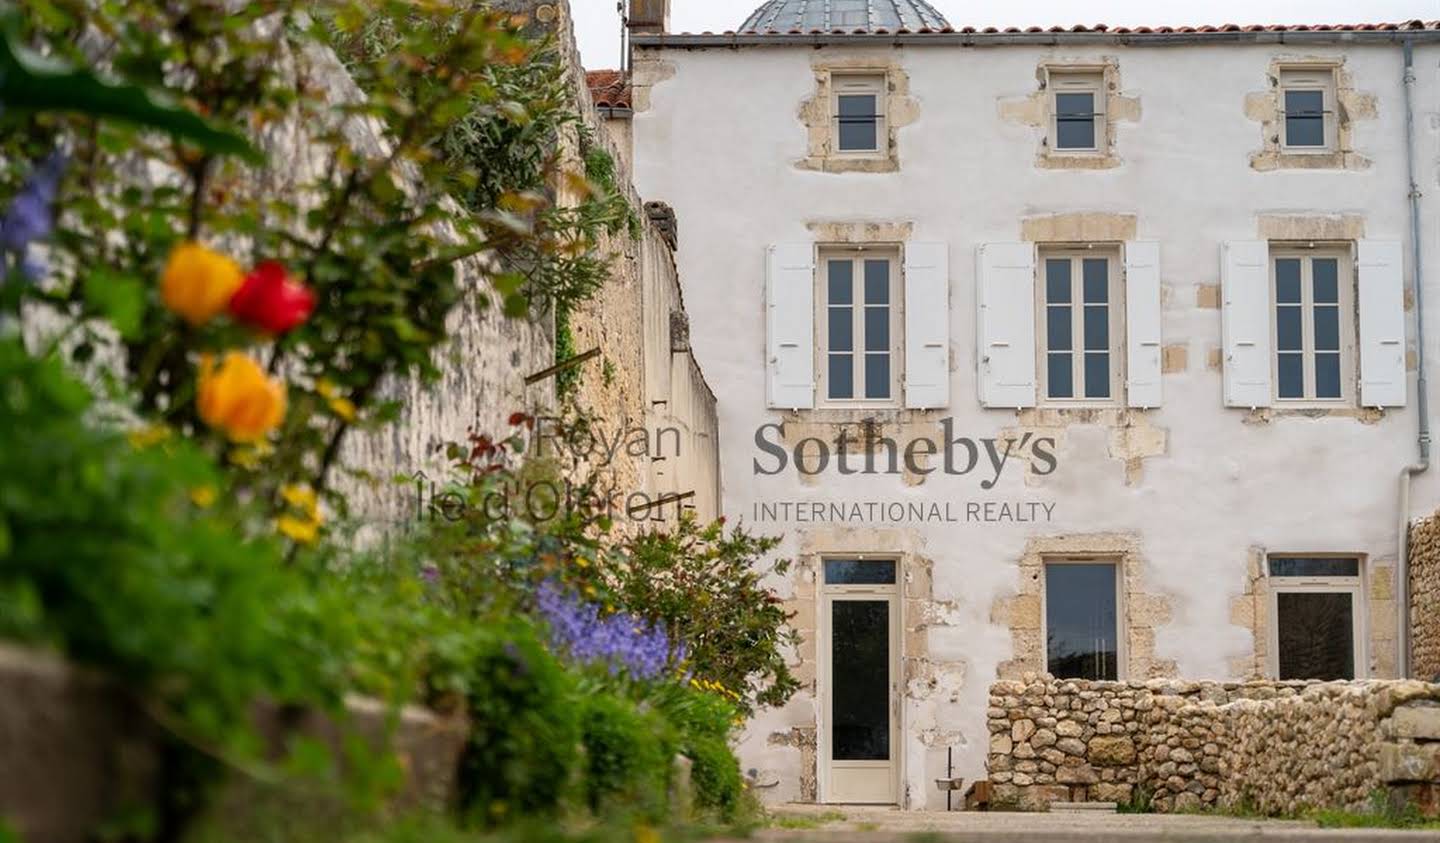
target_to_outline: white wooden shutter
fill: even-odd
[[[905,403],[907,407],[920,409],[943,408],[949,405],[950,369],[950,330],[948,245],[944,243],[917,243],[906,244],[904,262],[905,284],[904,312],[905,316]]]
[[[1272,402],[1271,361],[1271,301],[1269,275],[1269,246],[1267,241],[1230,241],[1222,245],[1223,363],[1224,399],[1226,406],[1251,408],[1269,406]]]
[[[809,243],[772,244],[767,254],[767,394],[769,407],[780,409],[813,409],[815,399],[814,293],[815,283],[814,245]]]
[[[1023,408],[1036,406],[1035,303],[1035,251],[1032,243],[989,243],[979,246],[977,257],[978,325],[977,329],[980,401],[984,406],[999,408]]]
[[[1127,361],[1127,402],[1129,407],[1146,408],[1160,406],[1162,397],[1162,363],[1160,249],[1157,241],[1133,241],[1125,243],[1125,274]]]
[[[1362,240],[1358,242],[1358,316],[1359,320],[1361,404],[1366,407],[1404,407],[1407,399],[1406,342],[1402,243],[1396,241]]]

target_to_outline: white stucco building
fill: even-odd
[[[665,3],[633,0],[630,88],[611,116],[626,123],[639,193],[674,206],[693,347],[719,398],[724,513],[758,532],[784,534],[781,552],[799,562],[781,584],[804,640],[796,659],[806,691],[747,725],[740,754],[773,801],[872,802],[940,810],[949,751],[958,777],[985,777],[987,685],[1028,671],[1094,678],[1394,677],[1406,671],[1402,524],[1440,505],[1440,471],[1416,473],[1424,407],[1420,312],[1437,325],[1438,218],[1440,25],[1001,31],[964,30],[918,0],[771,0],[730,34],[668,34]]]

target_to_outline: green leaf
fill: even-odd
[[[134,339],[139,335],[145,307],[145,286],[140,280],[129,276],[121,276],[102,268],[96,268],[85,276],[83,292],[86,304],[91,311],[108,319],[124,339]]]
[[[78,69],[55,57],[41,55],[23,45],[20,33],[20,17],[16,10],[7,7],[0,11],[0,100],[8,108],[20,110],[73,112],[120,121],[163,131],[193,143],[208,152],[237,156],[254,163],[263,163],[264,157],[242,134],[207,120],[178,104],[165,92],[103,79],[88,69]]]

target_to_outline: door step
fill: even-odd
[[[1050,813],[1073,814],[1112,814],[1117,813],[1117,803],[1113,802],[1052,802],[1049,806]]]

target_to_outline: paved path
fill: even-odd
[[[1194,815],[1055,814],[954,812],[949,814],[848,807],[783,806],[771,811],[778,818],[792,818],[793,823],[823,822],[820,827],[803,829],[769,828],[756,834],[759,839],[784,843],[890,843],[1102,843],[1157,840],[1181,843],[1234,843],[1238,841],[1344,841],[1348,843],[1386,843],[1393,841],[1440,841],[1440,832],[1372,829],[1322,829],[1305,822],[1242,819]],[[836,813],[844,816],[843,820],[834,819]]]

